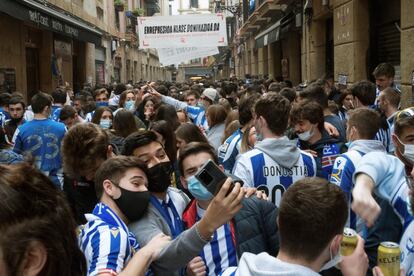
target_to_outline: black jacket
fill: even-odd
[[[242,201],[243,206],[233,219],[235,231],[236,248],[239,259],[244,252],[250,252],[256,254],[263,252],[266,252],[272,256],[276,256],[279,250],[279,244],[277,220],[278,210],[274,204],[268,201],[258,199],[254,195]]]
[[[276,220],[277,220],[278,211],[275,205],[268,201],[258,199],[255,195],[242,201],[243,206],[233,219],[231,223],[231,229],[234,234],[237,256],[238,254],[239,259],[244,252],[250,252],[256,254],[263,252],[266,252],[273,256],[277,255],[279,248],[278,229]],[[186,228],[190,228],[196,221],[197,214],[196,201],[192,200],[184,212],[183,219]]]

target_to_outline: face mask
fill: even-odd
[[[165,192],[167,189],[171,184],[171,177],[172,169],[171,164],[168,160],[168,162],[163,162],[158,164],[151,168],[149,168],[149,176],[150,182],[149,180],[148,190],[152,192]]]
[[[100,101],[101,102],[96,102],[96,107],[106,107],[110,104],[107,102]]]
[[[407,160],[414,164],[414,145],[410,144],[406,144],[402,143],[400,139],[397,136],[397,138],[399,141],[404,147],[404,152],[402,154]]]
[[[111,127],[112,123],[113,122],[109,119],[101,119],[100,122],[100,127],[103,129],[109,129]]]
[[[205,201],[210,200],[214,197],[213,196],[200,182],[194,175],[192,176],[190,176],[187,180],[188,188],[189,192],[193,195],[195,199],[199,200],[203,200]]]
[[[256,136],[256,140],[258,141],[262,141],[263,139],[263,135],[259,133],[256,133],[255,136]]]
[[[12,118],[10,119],[12,124],[17,125],[18,124],[22,121],[23,117],[19,118]]]
[[[335,266],[339,263],[340,263],[341,259],[340,250],[338,250],[337,254],[334,256],[332,256],[332,253],[330,249],[330,260],[328,262],[324,264],[320,270],[321,271],[323,271],[331,268]]]
[[[150,192],[146,191],[142,192],[135,192],[124,189],[118,186],[121,191],[121,195],[118,199],[114,199],[114,201],[123,214],[125,215],[130,222],[136,221],[142,217],[145,213],[148,207],[150,199]]]
[[[197,105],[201,108],[205,109],[205,107],[204,102],[203,104],[200,100]]]
[[[307,131],[302,133],[297,134],[300,140],[304,141],[308,141],[312,136],[313,135],[312,130],[313,129],[311,129]]]
[[[135,108],[135,102],[132,100],[125,102],[125,107],[124,105],[125,109],[126,109],[130,111],[133,111]]]

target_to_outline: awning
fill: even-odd
[[[255,38],[256,43],[255,47],[257,48],[261,48],[271,43],[278,41],[280,37],[280,35],[281,19],[274,24],[262,32],[258,34]]]
[[[67,15],[51,7],[51,5],[47,5],[31,0],[0,0],[0,11],[20,20],[34,24],[40,28],[52,31],[71,38],[88,42],[93,43],[99,46],[101,43],[102,32],[86,23],[80,19]]]
[[[256,48],[260,48],[265,46],[273,42],[275,42],[281,39],[281,35],[291,31],[292,23],[293,23],[295,18],[295,13],[291,12],[282,18],[265,30],[257,35],[255,38],[256,41],[255,46]]]

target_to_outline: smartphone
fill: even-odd
[[[233,176],[229,176],[222,172],[221,170],[212,160],[208,160],[198,171],[195,176],[206,188],[211,194],[215,195],[217,194],[228,177],[232,177],[233,181],[242,182],[236,178],[235,180]],[[234,183],[230,188],[228,194],[233,190]]]

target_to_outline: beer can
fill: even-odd
[[[400,274],[400,251],[399,244],[392,242],[382,242],[378,248],[378,250],[377,263],[380,268],[385,276],[399,276]]]
[[[344,228],[342,241],[341,242],[341,247],[340,252],[342,256],[346,256],[351,255],[354,251],[357,245],[358,241],[358,239],[356,231],[350,228]]]

